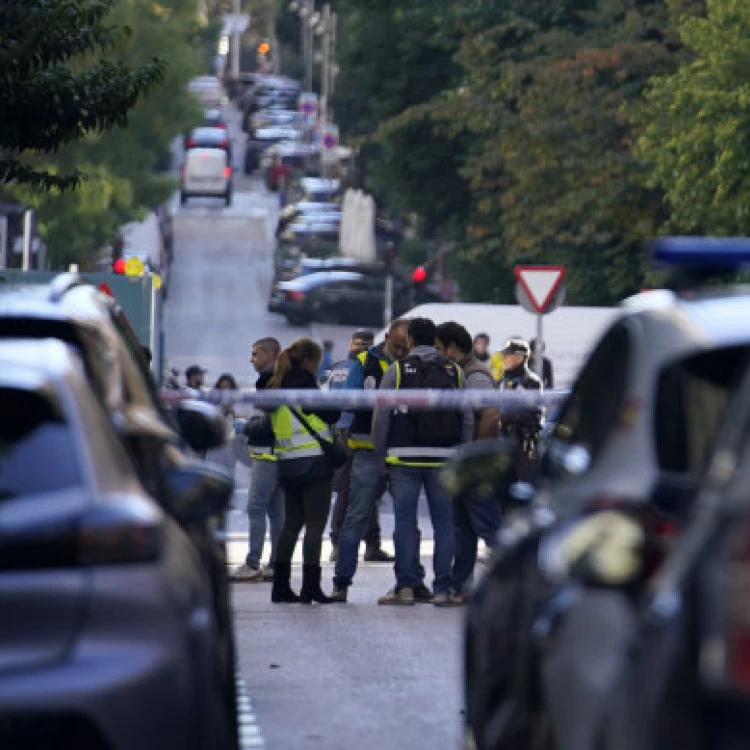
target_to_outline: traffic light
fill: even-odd
[[[425,294],[425,284],[427,277],[427,270],[422,266],[418,266],[412,273],[414,304],[421,304],[424,302]]]
[[[262,60],[266,59],[269,55],[271,51],[271,44],[266,40],[264,40],[258,44],[257,48],[257,52],[258,58]]]
[[[126,269],[126,261],[122,258],[118,258],[120,259],[115,260],[113,264],[113,269],[114,273],[119,274],[124,274]]]

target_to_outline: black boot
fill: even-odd
[[[290,584],[291,572],[291,563],[283,563],[276,560],[274,567],[274,573],[271,597],[273,603],[295,603],[300,601],[300,597],[293,591]]]
[[[320,586],[321,578],[321,565],[313,566],[303,565],[303,582],[300,594],[300,601],[304,604],[310,604],[314,601],[320,604],[326,604],[335,602],[332,598],[324,594]]]

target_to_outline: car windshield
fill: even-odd
[[[49,395],[8,387],[0,387],[0,501],[21,496],[34,495],[79,486],[82,482],[79,460],[75,450],[72,432],[58,404]]]

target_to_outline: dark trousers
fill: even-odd
[[[334,545],[338,545],[341,531],[348,507],[353,457],[353,452],[350,452],[349,459],[346,464],[337,470],[333,482],[333,490],[336,494],[331,523],[331,540]],[[379,499],[373,506],[369,515],[367,524],[363,538],[368,548],[379,549],[381,544],[381,530],[379,522]]]
[[[456,538],[455,556],[453,567],[453,580],[458,592],[463,592],[470,585],[477,559],[478,540],[482,539],[491,549],[497,545],[497,538],[501,525],[501,513],[500,506],[496,501],[477,498],[453,500],[453,516]]]
[[[299,479],[281,480],[284,497],[285,513],[284,522],[277,545],[276,561],[283,563],[291,563],[295,547],[301,530],[305,527],[305,535],[303,545],[303,565],[316,566],[320,565],[322,542],[330,508],[331,490],[331,479],[325,479],[306,482]]]

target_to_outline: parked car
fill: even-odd
[[[0,747],[21,749],[158,747],[173,750],[236,748],[235,717],[226,704],[221,636],[214,617],[211,579],[184,526],[225,511],[231,497],[232,481],[202,464],[173,469],[168,485],[174,517],[144,489],[109,415],[87,381],[85,366],[72,347],[56,339],[0,341],[0,712]]]
[[[222,129],[226,131],[228,128],[227,122],[220,109],[209,109],[204,111],[204,115],[202,127]]]
[[[226,129],[219,126],[204,126],[192,130],[185,139],[184,144],[186,151],[196,148],[213,148],[225,150],[229,155],[229,159],[231,163],[232,145]]]
[[[305,324],[311,322],[341,323],[378,326],[382,323],[385,298],[385,276],[344,271],[322,271],[304,275],[289,281],[279,283],[273,292],[268,307],[269,311],[283,314],[291,324]],[[411,308],[411,288],[399,278],[394,281],[393,312],[396,317]]]
[[[218,78],[211,76],[201,76],[191,80],[188,87],[189,91],[198,99],[205,108],[220,108],[226,105],[228,101],[222,85]]]
[[[244,168],[245,174],[249,175],[260,169],[263,153],[272,146],[281,142],[296,142],[300,136],[300,131],[290,127],[282,127],[277,126],[258,129],[253,132],[247,140],[244,161]]]
[[[742,287],[701,287],[695,280],[712,263],[726,271],[728,262],[717,244],[702,254],[680,250],[705,239],[658,244],[658,258],[690,269],[693,279],[672,289],[639,294],[625,304],[625,313],[606,332],[578,376],[547,438],[537,477],[530,486],[509,485],[507,472],[484,477],[498,487],[498,500],[510,509],[517,502],[529,507],[520,525],[505,532],[503,547],[469,603],[466,642],[467,743],[475,748],[544,747],[608,750],[612,733],[607,722],[616,713],[612,702],[627,671],[627,654],[634,649],[631,610],[634,594],[644,593],[651,576],[692,523],[695,494],[741,377],[750,363],[750,329],[743,323],[750,309],[750,290]],[[499,464],[491,446],[486,446],[486,471]],[[456,477],[478,475],[464,466],[453,473]],[[631,567],[639,554],[648,564]],[[593,564],[600,564],[599,574],[587,572]],[[611,561],[610,580],[602,572]],[[750,256],[750,247],[745,247],[744,263]]]
[[[236,711],[234,637],[226,567],[225,543],[215,534],[222,520],[221,514],[211,517],[185,514],[193,496],[211,490],[214,474],[207,466],[193,463],[194,450],[201,453],[221,443],[225,433],[225,423],[219,412],[206,404],[187,402],[170,410],[161,401],[142,348],[115,300],[73,274],[61,274],[49,285],[0,289],[0,341],[10,339],[57,339],[73,347],[81,358],[87,380],[97,400],[105,411],[131,461],[142,487],[185,532],[205,569],[212,593],[212,616],[220,641],[220,659],[216,666],[222,674],[226,710],[232,714]]]

